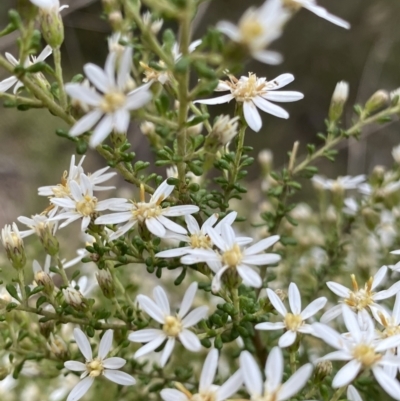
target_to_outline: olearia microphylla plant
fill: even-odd
[[[10,112],[46,110],[58,121],[57,137],[77,148],[50,182],[41,182],[37,191],[43,207],[10,220],[0,231],[5,257],[0,259],[0,400],[69,401],[106,399],[124,401],[324,400],[400,400],[400,249],[400,145],[393,149],[391,163],[373,168],[371,174],[326,176],[315,165],[323,158],[335,162],[338,145],[359,138],[363,129],[377,123],[385,124],[400,115],[399,88],[389,93],[378,88],[364,104],[355,105],[351,124],[343,124],[343,114],[350,115],[348,83],[338,76],[325,122],[327,131],[317,134],[323,145],[307,144],[304,157],[295,132],[284,167],[275,169],[273,149],[254,149],[247,144],[266,130],[272,118],[284,128],[290,113],[277,104],[302,101],[303,92],[282,89],[296,80],[300,88],[306,77],[284,66],[284,55],[269,47],[285,34],[286,24],[304,8],[335,25],[321,24],[322,29],[350,29],[350,24],[311,0],[269,0],[249,6],[235,25],[228,17],[209,28],[202,37],[192,36],[199,6],[204,0],[103,0],[101,17],[110,23],[111,34],[103,39],[109,50],[103,61],[90,62],[65,74],[61,49],[65,36],[63,19],[69,0],[19,0],[0,36],[14,33],[18,50],[0,56],[0,66],[8,77],[0,82],[0,96]],[[131,143],[140,138],[148,147],[149,160],[133,153]],[[85,158],[86,151],[100,156],[104,164],[93,172]],[[254,183],[245,177],[257,158],[261,174]],[[249,59],[263,67],[262,77],[247,69]],[[228,103],[221,115],[213,105]],[[45,148],[48,139],[34,138]]]

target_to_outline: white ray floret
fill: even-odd
[[[234,99],[243,105],[244,118],[251,129],[257,132],[261,129],[262,125],[261,117],[257,109],[259,109],[274,116],[287,119],[289,115],[287,111],[271,102],[292,102],[300,100],[305,96],[302,93],[293,91],[276,91],[292,82],[295,77],[291,74],[283,74],[270,81],[265,78],[257,78],[256,74],[249,73],[249,76],[242,76],[239,80],[233,76],[229,76],[229,80],[220,82],[215,91],[229,91],[232,93],[211,99],[198,100],[194,103],[206,104],[210,105],[226,103]]]
[[[95,127],[89,143],[93,147],[98,145],[113,131],[120,133],[126,133],[130,122],[130,111],[140,109],[152,99],[152,94],[149,90],[149,85],[144,85],[130,92],[127,89],[131,79],[130,73],[132,62],[132,47],[126,47],[123,54],[119,60],[119,65],[117,73],[116,68],[117,55],[114,51],[108,54],[104,70],[93,64],[89,63],[84,66],[84,70],[87,77],[100,93],[94,91],[81,84],[75,83],[66,84],[66,91],[71,98],[76,99],[92,107],[91,111],[83,117],[70,129],[70,136],[78,136],[90,130]]]
[[[355,311],[359,311],[365,309],[370,310],[375,314],[384,309],[376,302],[392,297],[400,291],[400,281],[392,285],[389,289],[376,292],[376,288],[383,282],[386,277],[388,269],[386,266],[382,266],[374,276],[369,279],[363,288],[359,288],[357,281],[354,274],[351,275],[353,289],[351,290],[341,284],[331,281],[326,283],[329,289],[337,295],[342,298],[342,302],[349,306]],[[340,303],[327,311],[321,318],[321,322],[326,323],[340,315],[342,311]]]
[[[80,179],[80,185],[75,181],[70,181],[70,187],[71,197],[58,198],[54,197],[50,199],[51,203],[64,209],[63,212],[51,218],[50,221],[57,220],[66,220],[59,226],[62,228],[79,219],[82,219],[81,228],[82,232],[86,230],[92,218],[98,212],[109,209],[111,206],[125,203],[127,201],[122,198],[115,198],[99,201],[93,195],[93,187],[89,179],[85,174],[81,174]]]
[[[14,76],[13,76],[0,81],[0,92],[5,92],[14,86],[13,93],[16,94],[20,88],[25,85]],[[46,46],[39,55],[38,57],[31,56],[31,58],[27,58],[24,63],[24,67],[26,68],[36,63],[44,61],[52,52],[51,46]],[[6,57],[9,63],[15,67],[21,63],[13,56],[9,53],[5,53],[5,57]],[[40,76],[37,73],[36,76]]]
[[[193,249],[185,256],[180,259],[183,264],[189,265],[201,262],[205,262],[215,274],[212,283],[212,288],[213,292],[218,292],[221,287],[221,278],[224,273],[233,272],[238,274],[242,279],[244,284],[256,288],[260,288],[262,284],[262,280],[259,274],[252,268],[256,266],[272,264],[278,263],[281,259],[280,255],[272,253],[261,253],[266,249],[278,242],[280,237],[276,235],[262,240],[247,248],[243,249],[243,244],[237,239],[231,226],[226,224],[221,224],[221,233],[218,233],[214,228],[209,227],[207,231],[212,241],[218,249],[217,251],[209,249]]]
[[[145,224],[148,230],[153,234],[161,238],[167,234],[167,230],[176,233],[185,235],[187,232],[185,228],[167,218],[172,217],[183,216],[195,213],[199,211],[199,207],[194,205],[181,205],[164,208],[160,204],[170,196],[174,189],[174,185],[169,185],[166,179],[157,189],[151,197],[149,202],[145,202],[145,194],[143,185],[140,189],[140,195],[141,201],[111,206],[109,210],[117,211],[118,213],[103,215],[96,219],[95,224],[118,224],[125,223],[114,233],[110,235],[109,239],[113,240],[118,238],[134,227],[138,223]]]
[[[175,383],[175,386],[179,389],[164,389],[160,391],[161,398],[165,401],[183,401],[202,400],[223,401],[229,398],[238,391],[243,382],[241,369],[237,371],[221,386],[213,384],[216,374],[218,366],[218,352],[216,349],[212,349],[207,356],[203,366],[200,378],[198,393],[193,393],[189,391],[180,383]]]
[[[400,345],[400,335],[391,336],[381,340],[377,340],[373,320],[367,313],[363,313],[363,318],[361,323],[356,314],[346,305],[342,305],[342,310],[344,321],[348,331],[347,336],[343,336],[325,324],[319,323],[313,323],[314,334],[328,344],[338,350],[324,356],[321,360],[330,360],[349,361],[337,373],[334,378],[332,384],[332,388],[339,388],[350,384],[358,375],[362,370],[371,370],[375,378],[382,388],[391,396],[397,400],[400,400],[400,386],[399,382],[386,373],[384,368],[388,366],[396,367],[400,367],[400,358],[386,354],[387,350],[394,348]]]
[[[264,49],[281,36],[283,27],[291,16],[290,12],[287,8],[283,7],[281,0],[267,0],[260,8],[250,7],[242,16],[239,21],[237,26],[227,21],[220,21],[216,26],[217,29],[225,34],[233,40],[246,46],[253,58],[264,63],[271,64],[278,64],[282,62],[282,56],[274,51]]]
[[[313,368],[310,363],[303,366],[294,373],[286,382],[282,384],[284,368],[284,362],[281,349],[275,346],[270,352],[265,367],[266,382],[263,382],[262,375],[258,366],[253,356],[247,351],[243,351],[240,356],[240,364],[245,386],[253,401],[260,400],[269,400],[284,401],[296,395],[304,386],[311,375]]]
[[[166,343],[161,357],[160,364],[162,368],[169,359],[175,345],[176,340],[179,339],[183,346],[190,351],[197,352],[201,350],[201,344],[198,338],[193,332],[187,329],[193,326],[206,317],[209,308],[206,306],[201,306],[196,308],[189,313],[191,307],[198,287],[196,281],[187,288],[184,296],[178,314],[172,314],[167,295],[162,287],[158,286],[154,289],[153,293],[154,301],[150,298],[144,295],[138,295],[137,300],[141,308],[156,321],[162,325],[162,329],[145,329],[134,332],[129,335],[129,340],[135,342],[148,343],[135,352],[134,358],[138,358],[151,352],[158,348],[166,339]]]
[[[63,364],[68,369],[74,371],[83,372],[81,376],[81,380],[73,389],[68,396],[67,401],[77,401],[83,397],[92,385],[96,377],[104,376],[109,380],[120,385],[128,386],[136,383],[135,379],[125,372],[118,370],[126,364],[126,360],[119,357],[105,358],[111,349],[113,340],[113,330],[107,330],[104,334],[99,345],[98,356],[94,358],[89,340],[80,328],[74,328],[74,338],[82,354],[86,359],[85,363],[74,361],[68,361]]]
[[[258,323],[255,328],[259,330],[278,330],[285,329],[286,331],[280,338],[278,344],[282,349],[291,345],[295,342],[298,333],[308,334],[312,334],[312,326],[304,321],[313,316],[324,307],[327,301],[326,297],[321,297],[313,301],[303,310],[302,309],[300,293],[296,284],[292,282],[289,286],[288,298],[291,312],[288,312],[282,301],[275,292],[270,289],[267,289],[268,298],[276,310],[283,318],[283,322],[278,322],[274,323],[270,322]]]
[[[290,9],[294,9],[296,11],[302,8],[306,9],[318,16],[336,25],[346,29],[350,29],[350,24],[346,21],[336,16],[331,14],[324,8],[316,4],[316,0],[282,0],[283,4]]]
[[[318,175],[313,175],[312,181],[315,187],[327,190],[334,191],[343,191],[348,190],[355,189],[359,188],[362,183],[364,183],[366,176],[362,174],[363,175],[351,176],[347,176],[339,177],[336,179],[329,179],[325,177]]]

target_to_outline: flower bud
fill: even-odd
[[[108,20],[114,31],[118,31],[122,28],[123,18],[122,13],[119,11],[112,11],[108,16]]]
[[[397,146],[392,149],[392,156],[395,162],[399,165],[400,165],[400,145]]]
[[[151,122],[145,121],[141,124],[140,125],[140,129],[144,135],[150,135],[155,133],[155,125]]]
[[[364,219],[364,221],[369,230],[374,230],[379,223],[380,221],[380,214],[375,211],[371,208],[367,207],[362,210],[362,215]]]
[[[4,247],[5,247],[8,259],[9,259],[15,269],[21,269],[25,266],[26,262],[26,258],[23,241],[20,235],[18,228],[14,222],[12,225],[7,225],[2,229],[1,234],[1,239]]]
[[[49,338],[49,337],[54,330],[55,325],[53,320],[49,320],[45,322],[39,322],[39,328],[40,332],[45,338]]]
[[[49,274],[41,270],[37,272],[36,272],[34,277],[35,281],[39,286],[43,286],[44,288],[44,292],[49,295],[53,294],[54,288],[54,283],[52,279]]]
[[[154,21],[152,21],[152,17],[151,13],[147,11],[147,12],[142,15],[142,19],[144,24],[150,28],[151,32],[155,35],[157,35],[161,29],[163,25],[163,19],[158,19]]]
[[[52,353],[58,358],[62,360],[66,360],[68,358],[69,354],[68,349],[66,344],[60,336],[54,335],[51,332],[50,336],[49,341],[47,345],[48,350]]]
[[[393,105],[397,105],[399,103],[400,95],[400,88],[398,88],[395,90],[390,92],[390,101],[391,101]]]
[[[343,108],[348,98],[349,92],[349,84],[344,81],[340,81],[336,86],[332,98],[329,111],[329,120],[334,122],[338,120],[342,116],[343,112]]]
[[[385,166],[380,165],[376,165],[373,170],[370,177],[370,181],[373,186],[381,186],[383,182],[384,182],[386,169]]]
[[[47,254],[53,256],[57,255],[59,251],[59,243],[57,239],[54,234],[54,228],[53,223],[49,222],[37,226],[37,233],[44,248]]]
[[[80,310],[84,308],[85,304],[85,299],[81,293],[77,290],[76,289],[71,287],[68,287],[62,290],[64,298],[66,303],[73,307],[75,309]]]
[[[51,5],[49,8],[41,7],[39,12],[41,31],[44,39],[53,49],[60,48],[64,40],[64,27],[62,19],[60,13],[61,8],[56,5]]]
[[[321,382],[328,376],[332,373],[332,362],[328,360],[324,360],[317,363],[315,370],[315,379],[317,382]]]
[[[366,103],[365,106],[365,110],[369,113],[371,113],[387,105],[387,104],[389,100],[389,96],[387,92],[383,90],[378,90],[378,91],[374,93]]]
[[[234,137],[238,134],[238,123],[239,117],[235,117],[231,119],[229,115],[220,115],[217,119],[213,126],[210,136],[216,139],[219,146],[224,146],[231,142]]]
[[[111,299],[116,296],[115,295],[115,288],[112,275],[111,274],[108,269],[101,269],[103,270],[99,270],[96,274],[96,278],[104,296],[109,299]]]

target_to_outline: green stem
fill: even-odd
[[[338,388],[335,392],[330,400],[331,401],[338,401],[340,397],[343,393],[345,390],[347,386],[343,386],[343,387]]]
[[[295,373],[297,369],[296,362],[296,351],[294,350],[290,350],[289,355],[290,363],[291,373],[293,374]]]
[[[55,66],[55,73],[58,85],[61,106],[65,111],[67,107],[67,98],[64,86],[63,77],[62,67],[61,62],[61,52],[59,47],[53,49],[53,54]]]
[[[61,260],[58,254],[57,256],[57,264],[59,271],[60,275],[61,275],[63,282],[63,283],[65,286],[69,286],[69,284],[70,284]]]
[[[24,271],[23,269],[19,269],[18,272],[18,279],[21,293],[22,303],[23,305],[27,305],[27,298],[25,288],[25,284]]]

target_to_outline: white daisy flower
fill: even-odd
[[[36,214],[30,218],[23,216],[18,217],[17,220],[28,227],[30,229],[26,230],[20,231],[21,238],[24,238],[33,234],[35,234],[40,237],[44,234],[47,230],[54,235],[57,229],[57,224],[53,222],[49,221],[49,219],[46,215],[40,214]]]
[[[324,8],[316,4],[316,0],[282,0],[283,4],[290,9],[294,9],[296,11],[302,8],[305,8],[313,13],[318,16],[336,25],[346,29],[350,29],[350,24],[346,21],[336,16],[331,14]]]
[[[181,401],[202,400],[223,401],[229,398],[238,391],[243,382],[241,369],[237,371],[221,386],[213,384],[218,366],[218,352],[216,349],[212,349],[208,354],[203,366],[200,378],[198,393],[193,394],[182,385],[179,383],[175,383],[175,386],[180,390],[170,389],[164,389],[160,391],[161,398],[165,401]]]
[[[270,322],[265,322],[257,324],[255,328],[259,330],[277,330],[286,329],[286,331],[280,338],[278,343],[279,347],[284,348],[290,346],[295,342],[298,333],[311,334],[312,332],[312,325],[305,323],[306,320],[314,315],[325,306],[327,300],[324,296],[312,301],[302,312],[301,297],[297,286],[294,282],[289,285],[289,292],[288,296],[291,312],[288,312],[282,301],[275,292],[268,288],[267,291],[268,297],[271,303],[279,314],[283,317],[283,322],[278,322],[274,323]]]
[[[317,174],[312,177],[312,181],[315,187],[327,190],[334,191],[343,191],[347,190],[356,189],[365,181],[366,177],[365,175],[360,175],[352,177],[353,176],[347,176],[339,177],[335,180],[326,178]]]
[[[134,227],[137,223],[144,224],[151,233],[160,238],[165,237],[167,230],[180,234],[187,234],[186,229],[180,225],[168,219],[167,217],[183,216],[195,213],[199,211],[199,207],[194,205],[182,205],[163,208],[161,204],[174,191],[174,186],[168,184],[166,179],[152,195],[149,202],[145,202],[145,196],[144,187],[141,185],[140,194],[141,201],[129,203],[122,205],[111,206],[109,210],[118,211],[120,212],[101,216],[96,219],[95,224],[114,224],[127,223],[122,226],[114,233],[110,235],[109,239],[114,240],[118,238]]]
[[[158,286],[153,290],[153,296],[155,301],[144,295],[138,295],[137,300],[141,308],[156,321],[162,325],[162,329],[144,329],[131,333],[128,337],[130,341],[135,342],[148,343],[135,352],[134,358],[138,358],[151,352],[158,348],[167,339],[160,361],[161,368],[165,365],[172,352],[175,345],[176,339],[179,339],[184,347],[190,351],[197,352],[201,349],[201,344],[198,338],[193,332],[187,329],[193,326],[206,317],[209,308],[206,306],[200,306],[188,313],[192,305],[198,286],[195,281],[187,289],[184,296],[178,313],[174,316],[171,312],[170,306],[167,295],[162,287]]]
[[[275,346],[270,352],[265,367],[266,382],[263,382],[262,375],[258,366],[253,356],[247,351],[243,351],[240,356],[240,364],[245,386],[253,401],[260,400],[271,400],[284,401],[296,395],[304,386],[311,375],[313,369],[312,364],[308,363],[296,371],[286,382],[282,384],[284,368],[284,362],[281,349]]]
[[[258,108],[265,112],[281,118],[287,119],[289,115],[287,111],[269,101],[282,102],[293,102],[301,99],[305,96],[300,92],[290,91],[275,92],[276,90],[289,84],[294,80],[293,74],[283,74],[270,81],[265,78],[258,78],[255,74],[249,73],[248,77],[242,76],[239,80],[233,76],[229,75],[229,81],[220,81],[215,91],[229,91],[232,93],[215,98],[200,100],[196,100],[195,103],[207,104],[210,105],[226,103],[234,99],[239,103],[243,103],[243,109],[244,117],[249,127],[257,132],[261,129],[262,125],[261,117],[257,109]]]
[[[326,325],[321,323],[313,323],[314,334],[328,344],[338,350],[324,356],[321,360],[333,360],[348,361],[348,363],[338,371],[333,380],[332,387],[337,388],[345,386],[351,383],[358,375],[362,370],[371,370],[376,380],[389,395],[398,400],[400,399],[400,383],[383,370],[385,366],[400,366],[400,358],[385,354],[386,351],[400,345],[400,335],[391,336],[382,340],[376,340],[374,325],[370,316],[366,313],[363,314],[363,323],[361,328],[359,320],[354,312],[352,312],[348,306],[343,305],[342,310],[344,321],[350,336],[350,338],[345,337]]]
[[[232,272],[240,276],[244,284],[252,287],[259,288],[262,286],[262,280],[260,276],[252,267],[261,265],[265,265],[278,263],[281,259],[280,255],[272,253],[261,253],[266,249],[273,245],[278,241],[280,237],[276,235],[262,240],[251,246],[242,250],[243,243],[239,242],[231,226],[226,224],[222,224],[220,234],[210,226],[207,231],[212,241],[218,249],[217,251],[209,249],[191,249],[189,253],[181,258],[181,262],[186,265],[191,265],[196,263],[205,262],[215,274],[212,283],[212,292],[218,292],[221,287],[221,278],[224,273]]]
[[[80,185],[75,181],[71,181],[70,184],[71,198],[58,198],[54,197],[49,200],[55,205],[63,208],[63,212],[51,218],[50,221],[59,220],[65,220],[59,227],[62,228],[75,221],[75,220],[82,219],[81,228],[82,232],[86,230],[95,214],[100,211],[104,211],[113,205],[125,203],[127,201],[122,198],[113,198],[101,201],[98,201],[97,198],[93,196],[93,187],[89,179],[85,174],[81,174],[80,179]]]
[[[8,90],[14,85],[13,93],[16,94],[20,88],[25,85],[14,76],[13,76],[0,81],[0,93],[6,92]],[[27,58],[24,63],[24,67],[26,68],[32,65],[45,60],[52,52],[51,46],[46,46],[42,51],[37,58],[31,55],[31,58]],[[20,64],[20,61],[13,56],[9,53],[5,53],[5,56],[10,64],[14,66],[14,67]],[[37,73],[36,76],[40,76]]]
[[[214,245],[207,231],[209,227],[213,227],[218,219],[218,214],[213,214],[204,222],[201,229],[196,219],[190,215],[186,215],[185,219],[190,235],[182,235],[171,233],[167,233],[166,238],[172,238],[177,239],[188,244],[188,246],[166,250],[158,253],[155,256],[159,258],[166,258],[182,256],[188,254],[193,249],[211,249]],[[214,228],[220,235],[221,231],[222,224],[232,225],[236,218],[238,212],[231,212],[220,221]],[[242,244],[251,243],[253,238],[244,237],[236,239]]]
[[[374,291],[385,279],[388,269],[386,266],[382,266],[375,275],[366,282],[364,288],[359,288],[357,281],[354,274],[351,275],[353,290],[351,290],[341,284],[331,281],[326,283],[330,290],[343,299],[342,302],[349,306],[356,312],[365,309],[370,310],[375,314],[384,309],[376,302],[392,297],[400,291],[400,281],[392,285],[389,289],[376,292]],[[342,312],[341,304],[339,304],[327,311],[321,318],[321,322],[326,323],[339,316]]]
[[[264,63],[271,64],[278,64],[282,62],[282,56],[278,53],[273,51],[263,50],[270,44],[281,36],[283,27],[290,17],[291,13],[287,9],[283,7],[281,0],[267,0],[260,8],[250,7],[242,16],[239,21],[237,26],[227,21],[221,21],[217,23],[216,28],[228,36],[234,41],[243,44],[248,48],[250,53],[253,58]]]
[[[68,396],[67,401],[77,401],[83,397],[92,385],[96,377],[103,376],[116,384],[127,386],[135,384],[135,379],[128,374],[119,370],[126,364],[126,360],[119,357],[113,357],[105,359],[111,349],[113,340],[113,330],[107,330],[104,334],[99,345],[98,356],[93,358],[90,342],[81,329],[74,328],[74,338],[82,354],[87,359],[85,363],[74,361],[67,361],[63,364],[68,370],[83,372],[81,376],[81,380],[73,389]]]
[[[130,73],[132,62],[132,48],[127,46],[119,60],[118,72],[116,74],[116,63],[117,55],[114,51],[108,54],[104,70],[93,64],[89,63],[84,66],[84,70],[87,77],[96,88],[102,93],[100,94],[81,84],[73,83],[67,84],[65,88],[70,97],[86,103],[94,109],[83,117],[70,129],[70,136],[78,136],[90,130],[96,126],[90,139],[90,146],[94,147],[98,145],[114,130],[119,133],[126,133],[130,122],[130,111],[139,109],[148,103],[152,98],[152,94],[149,90],[149,85],[144,85],[126,94],[128,84],[131,80]]]

